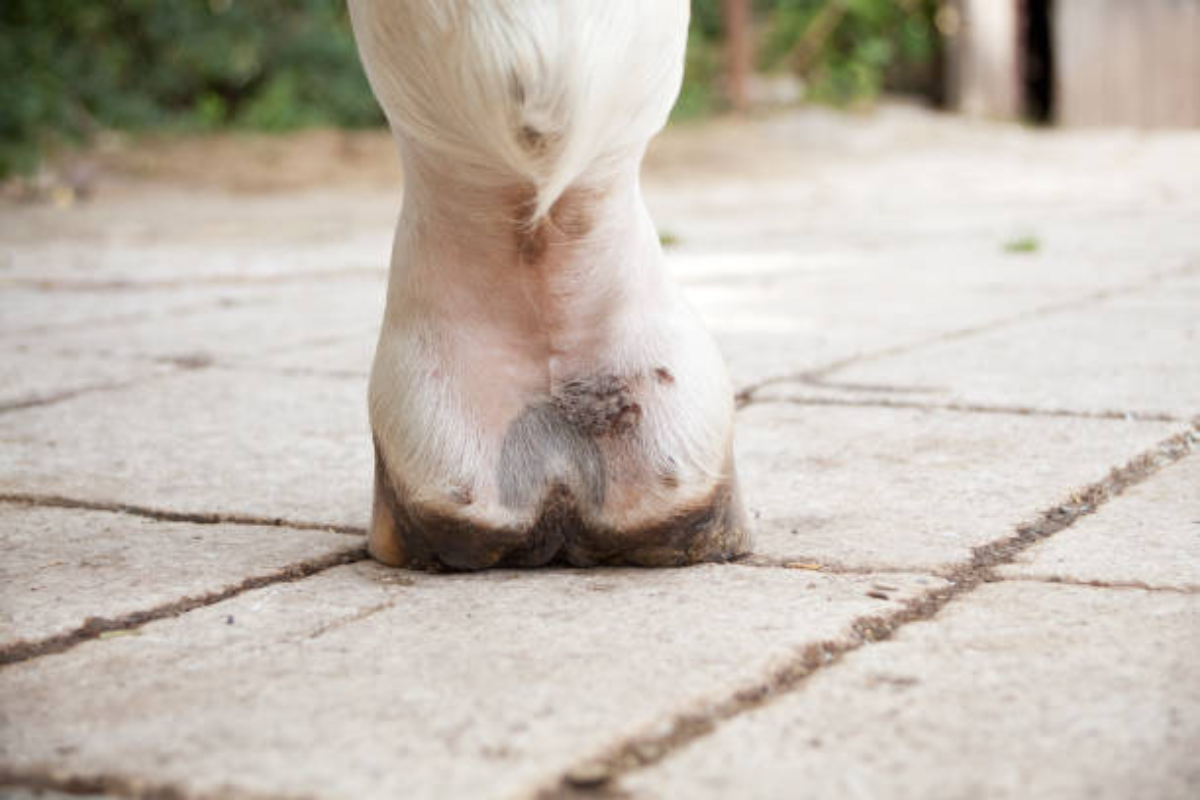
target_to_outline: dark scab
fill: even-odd
[[[589,435],[595,437],[628,433],[637,425],[641,418],[643,408],[634,400],[627,382],[613,375],[602,375],[568,381],[553,393],[553,402],[570,424]]]
[[[675,383],[675,379],[672,373],[666,368],[661,366],[654,369],[654,374],[659,383],[666,385],[672,385]]]

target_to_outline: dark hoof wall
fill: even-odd
[[[389,565],[428,570],[477,570],[495,567],[535,567],[552,564],[565,564],[579,567],[628,565],[650,567],[663,567],[729,560],[748,552],[750,538],[735,480],[719,484],[704,502],[679,510],[657,523],[637,529],[616,530],[590,524],[581,516],[577,502],[565,488],[557,487],[548,493],[533,524],[521,529],[488,527],[402,502],[377,457],[375,491],[369,549],[374,558]]]

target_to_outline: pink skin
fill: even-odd
[[[386,317],[391,321],[400,314],[425,316],[432,321],[454,321],[447,346],[465,358],[445,364],[463,402],[473,410],[482,428],[499,432],[535,396],[547,394],[558,381],[592,371],[610,351],[629,321],[653,316],[667,306],[669,290],[657,236],[640,194],[637,177],[640,153],[627,159],[601,189],[570,193],[563,199],[584,221],[577,231],[564,232],[552,221],[538,234],[545,237],[544,249],[533,258],[523,240],[536,234],[522,230],[526,199],[514,188],[481,186],[457,176],[452,166],[406,149],[405,212],[395,246],[396,258]]]
[[[570,563],[674,564],[728,557],[744,550],[747,540],[732,464],[732,392],[716,347],[667,275],[661,246],[640,192],[638,172],[645,147],[604,158],[572,184],[542,220],[531,220],[533,188],[515,179],[423,149],[397,134],[406,174],[404,207],[396,235],[385,317],[371,380],[371,421],[380,460],[370,551],[384,563],[478,567],[501,563],[546,564],[559,540]]]

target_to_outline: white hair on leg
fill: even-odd
[[[689,8],[687,0],[349,0],[352,22],[369,80],[395,132],[426,150],[443,154],[487,183],[530,183],[537,191],[530,223],[542,219],[565,190],[588,170],[602,171],[606,163],[643,145],[664,125],[681,83]]]

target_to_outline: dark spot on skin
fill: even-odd
[[[627,433],[633,429],[641,419],[642,408],[633,398],[628,382],[614,375],[598,375],[568,381],[553,391],[552,401],[570,424],[591,436],[603,436]]]
[[[675,379],[672,373],[664,367],[661,366],[654,369],[654,374],[659,383],[667,385],[672,385],[675,383]]]

